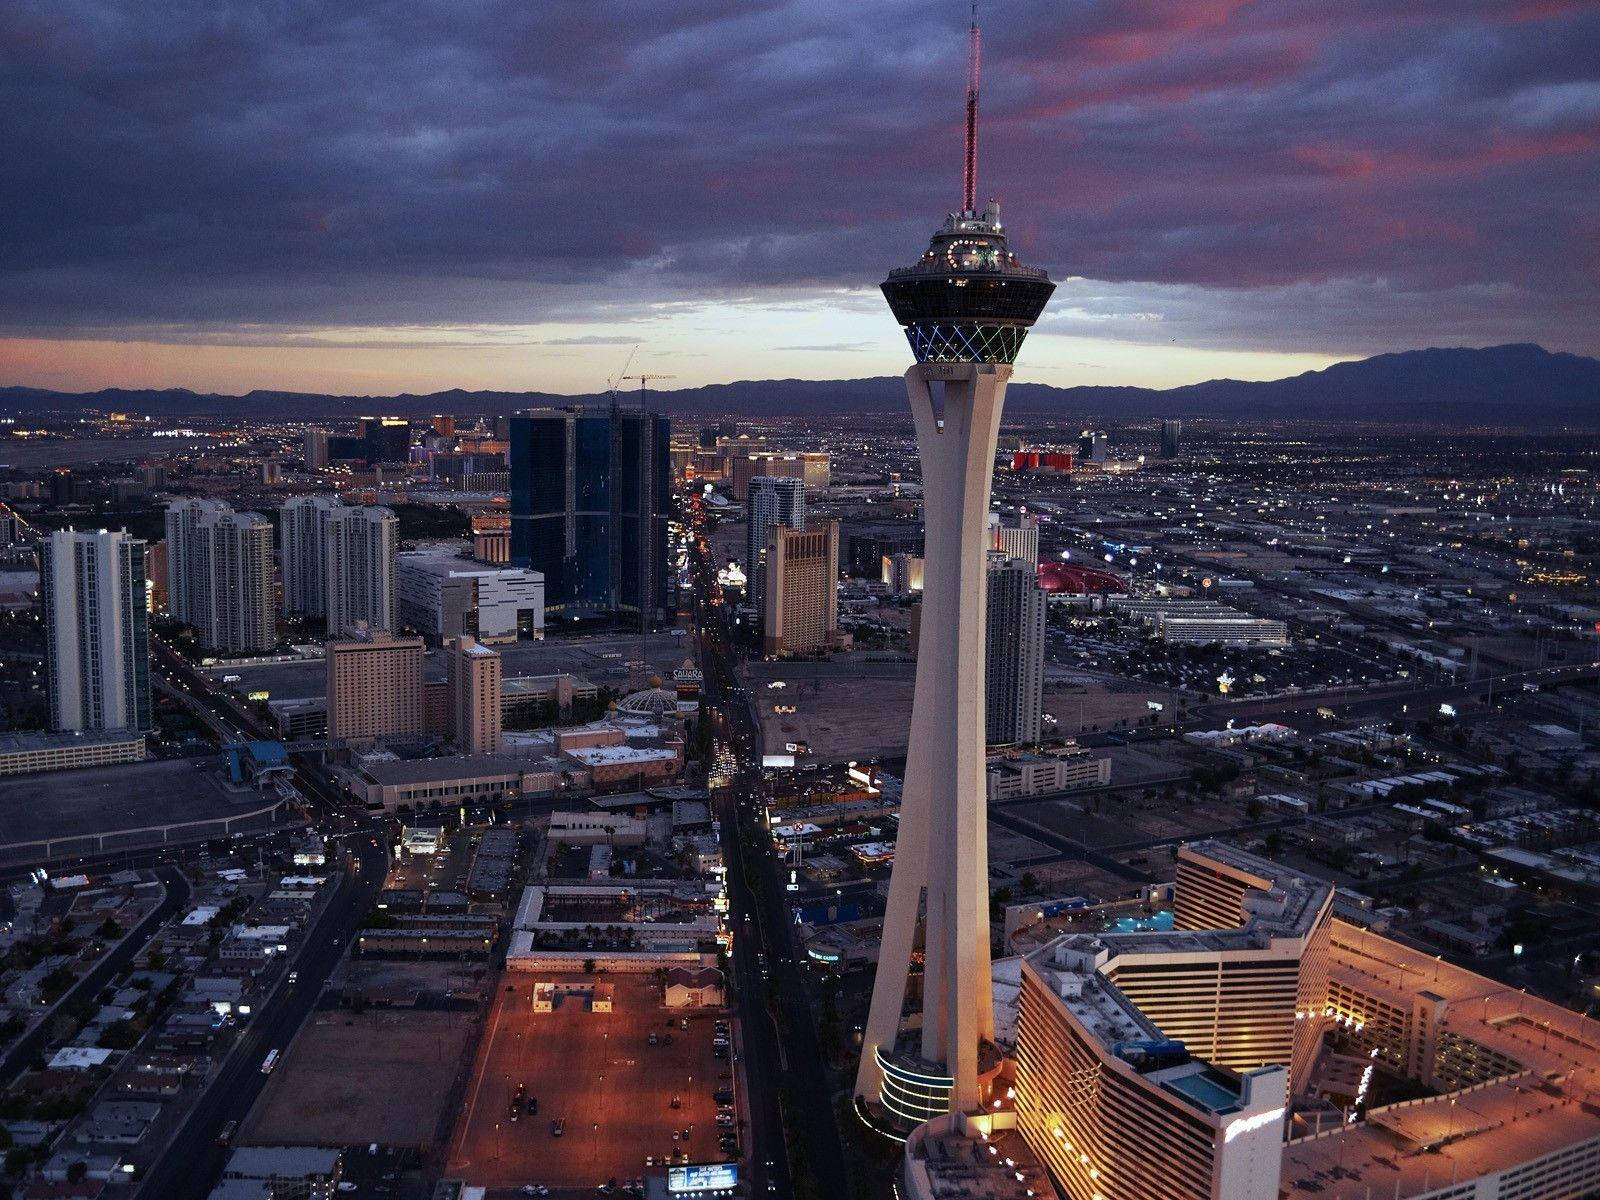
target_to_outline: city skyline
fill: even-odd
[[[617,9],[484,12],[443,26],[422,10],[383,26],[325,15],[287,21],[219,8],[179,29],[160,30],[107,2],[73,25],[40,7],[13,20],[0,43],[15,69],[0,93],[25,120],[8,123],[6,202],[15,217],[0,315],[0,381],[73,390],[115,385],[245,391],[258,386],[360,393],[454,387],[597,392],[632,347],[688,384],[739,378],[855,378],[892,371],[899,347],[863,279],[888,266],[882,249],[915,238],[925,213],[958,205],[960,168],[940,90],[957,59],[962,6],[839,13],[794,3],[734,14],[689,8],[665,23]],[[1131,4],[1063,15],[1042,4],[996,5],[988,21],[990,190],[1024,218],[1011,232],[1020,250],[1063,280],[1056,307],[1035,333],[1030,377],[1041,382],[1169,385],[1216,377],[1271,378],[1378,351],[1524,340],[1594,354],[1593,218],[1585,203],[1600,147],[1600,91],[1589,54],[1600,19],[1588,5],[1557,3],[1413,9],[1207,4],[1175,12]],[[931,33],[912,50],[884,54],[883,31],[911,21]]]
[[[0,14],[0,200],[0,878],[0,1200],[951,1200],[1578,1200],[1600,1184],[1600,372],[1593,190],[1600,153],[1597,1],[1049,0],[706,3],[275,5],[24,1]],[[67,391],[11,386],[28,374],[208,387]]]

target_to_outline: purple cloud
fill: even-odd
[[[898,0],[656,4],[653,0],[363,4],[21,0],[0,13],[0,332],[74,336],[121,329],[301,334],[322,326],[513,324],[610,318],[629,305],[867,285],[914,254],[958,194],[963,8]],[[1085,276],[1122,311],[1162,310],[1161,330],[1117,332],[1200,344],[1356,352],[1433,342],[1456,330],[1481,341],[1533,336],[1554,347],[1599,353],[1600,227],[1592,197],[1600,169],[1600,9],[1589,3],[1335,0],[1019,0],[986,8],[982,190],[1000,195],[1021,253],[1062,276]]]

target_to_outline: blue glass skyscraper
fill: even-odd
[[[547,611],[576,619],[645,611],[652,621],[663,618],[667,608],[667,518],[670,505],[669,422],[659,414],[629,410],[569,408],[533,410],[510,418],[511,562],[544,573]]]

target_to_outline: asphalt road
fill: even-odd
[[[243,1120],[268,1080],[260,1067],[270,1049],[284,1049],[313,1008],[322,987],[342,956],[352,934],[382,883],[388,851],[378,834],[362,834],[349,839],[350,857],[341,864],[345,875],[339,891],[310,930],[293,965],[300,975],[296,985],[281,984],[242,1030],[229,1056],[164,1152],[142,1182],[136,1196],[141,1200],[204,1200],[219,1177],[229,1151],[216,1141],[226,1122]]]
[[[788,922],[784,888],[786,876],[767,838],[760,836],[762,806],[761,742],[749,701],[735,689],[734,656],[718,620],[701,608],[700,644],[706,704],[720,710],[738,762],[733,786],[719,790],[718,802],[735,939],[732,964],[742,1029],[752,1129],[749,1173],[752,1196],[792,1196],[779,1095],[787,1087],[809,1171],[816,1180],[818,1193],[833,1200],[848,1200],[851,1194],[832,1104],[832,1093]],[[709,595],[709,574],[701,562],[699,597]],[[753,875],[762,895],[758,898],[746,875]]]
[[[185,906],[191,894],[191,887],[182,873],[169,865],[153,871],[165,887],[165,895],[152,911],[108,954],[78,981],[57,1003],[56,1007],[96,996],[116,974],[128,965],[159,928]],[[50,1020],[44,1019],[19,1038],[0,1058],[0,1077],[15,1078],[49,1042]]]

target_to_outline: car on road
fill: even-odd
[[[216,1141],[219,1146],[226,1146],[230,1144],[238,1128],[238,1120],[229,1120],[218,1133]]]
[[[268,1052],[264,1059],[260,1069],[262,1074],[270,1074],[276,1065],[280,1056],[280,1049],[274,1048]]]
[[[299,979],[299,974],[297,970],[291,970],[288,974],[286,980],[288,985],[293,986],[297,984]]]
[[[560,1137],[564,1135],[565,1119],[559,1117],[551,1121],[550,1133],[552,1137]]]

